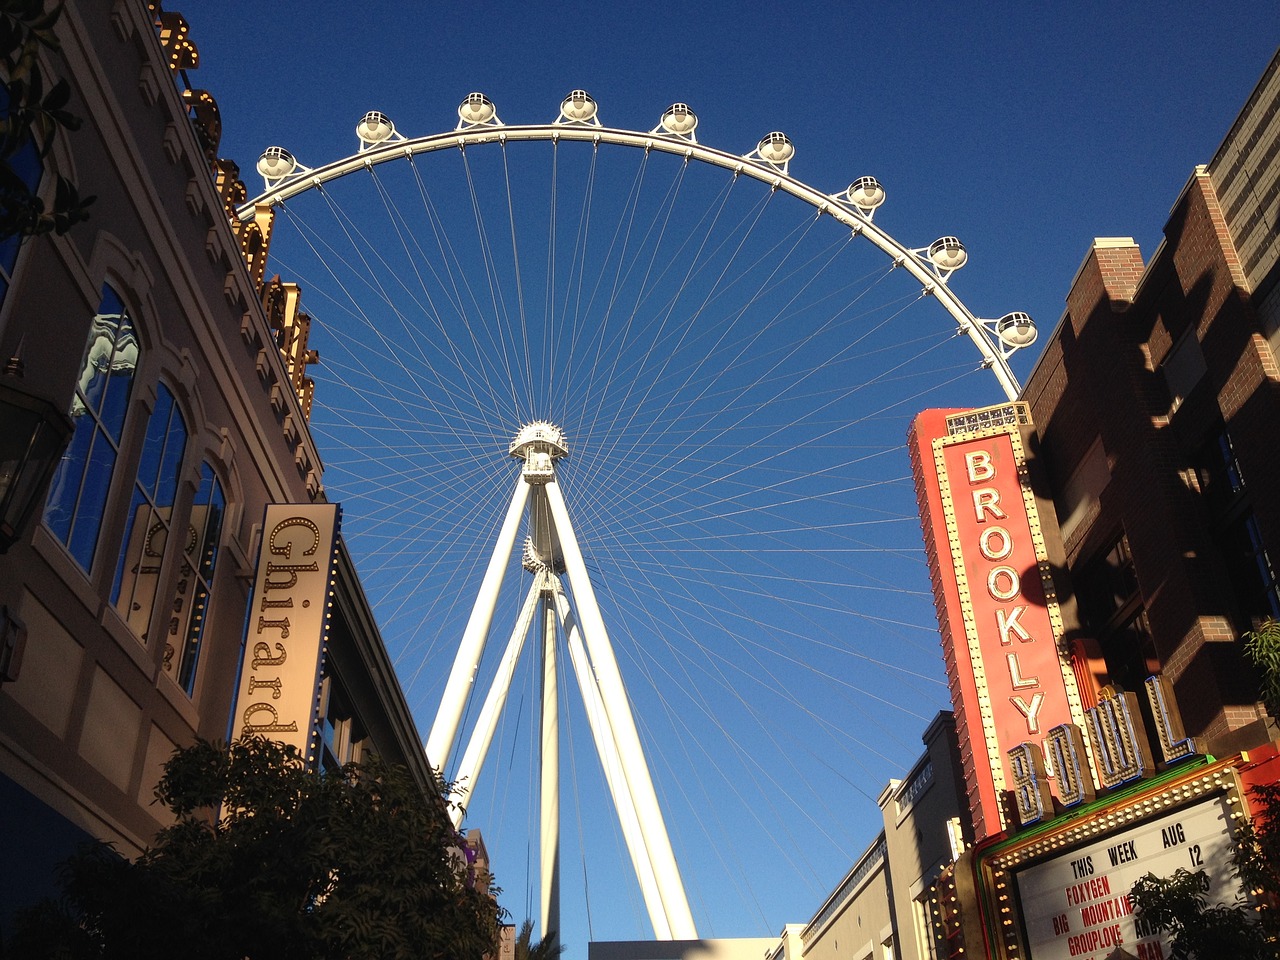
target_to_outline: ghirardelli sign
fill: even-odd
[[[269,505],[266,511],[233,724],[233,736],[260,735],[296,746],[303,756],[309,756],[318,701],[322,655],[327,633],[339,514],[337,504]]]
[[[1050,730],[1067,722],[1083,728],[1084,717],[1070,661],[1059,653],[1064,628],[1050,572],[1045,536],[1057,536],[1051,517],[1047,534],[1029,481],[1024,441],[1032,429],[1025,404],[1015,403],[973,411],[926,411],[918,416],[912,428],[911,451],[952,699],[956,717],[970,809],[978,836],[990,835],[1010,825],[1005,795],[1016,783],[1008,751],[1026,742],[1040,743]]]

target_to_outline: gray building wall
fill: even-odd
[[[1239,116],[1207,167],[1249,287],[1256,297],[1265,298],[1280,281],[1280,115],[1280,54],[1279,50],[1272,59]]]
[[[931,887],[939,872],[954,859],[956,849],[973,834],[965,825],[962,776],[953,717],[948,711],[938,714],[922,736],[926,750],[902,781],[890,781],[878,799],[885,826],[800,934],[803,960],[933,960],[942,954]]]

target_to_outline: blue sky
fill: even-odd
[[[260,186],[252,167],[262,148],[278,143],[314,167],[355,150],[354,124],[367,109],[383,110],[408,137],[453,129],[458,102],[472,90],[488,94],[506,123],[550,122],[568,90],[588,89],[609,126],[650,130],[669,102],[688,102],[700,116],[699,141],[742,155],[773,129],[788,133],[798,150],[790,172],[833,193],[864,173],[878,176],[889,194],[875,221],[911,247],[954,233],[972,258],[950,284],[981,317],[1026,309],[1047,333],[1058,320],[1069,284],[1093,236],[1134,236],[1149,255],[1169,209],[1195,164],[1208,161],[1276,46],[1269,4],[1153,4],[1052,6],[666,3],[416,5],[397,10],[344,3],[229,2],[184,8],[203,62],[190,78],[218,98],[224,127],[221,154],[239,161],[252,194]],[[881,349],[867,333],[867,356],[909,358],[912,375],[884,376],[896,361],[879,360],[857,396],[861,433],[846,429],[842,327],[794,355],[785,336],[738,364],[732,318],[708,347],[653,327],[669,354],[630,340],[617,347],[611,387],[585,391],[579,405],[647,417],[634,385],[654,374],[652,425],[671,415],[676,428],[648,446],[641,421],[620,432],[578,414],[566,490],[586,541],[618,624],[615,637],[701,934],[760,937],[809,918],[877,829],[876,793],[915,761],[927,720],[947,703],[900,442],[908,415],[924,403],[977,404],[998,400],[987,379],[948,373],[972,359],[948,343],[906,354],[893,300],[868,280],[867,313],[892,332]],[[345,502],[347,529],[424,737],[449,663],[447,646],[513,477],[502,455],[447,462],[441,435],[461,421],[500,440],[510,425],[475,412],[503,391],[439,405],[433,392],[461,382],[427,346],[419,357],[437,378],[412,397],[342,323],[367,321],[371,330],[409,311],[393,292],[371,307],[368,282],[280,242],[278,271],[303,283],[325,362],[317,374],[328,487]],[[566,793],[564,937],[571,957],[584,957],[586,940],[643,938],[648,932],[588,755]],[[478,789],[471,822],[484,830],[514,919],[537,913],[524,802],[529,719],[504,725],[499,748],[506,773]],[[414,445],[438,447],[426,468],[376,445],[389,430]],[[792,417],[804,432],[799,451],[784,449]],[[587,740],[571,705],[566,738]],[[447,476],[426,494],[415,475]],[[711,454],[721,434],[740,448]],[[333,228],[314,220],[313,246]],[[1036,350],[1014,359],[1025,377]],[[422,406],[422,435],[407,424]],[[867,544],[870,561],[845,562]],[[661,393],[672,371],[680,391]],[[532,695],[527,676],[512,698]],[[788,380],[769,392],[770,373]]]
[[[579,86],[599,100],[605,121],[618,126],[652,126],[666,104],[684,100],[700,113],[702,141],[746,153],[764,133],[779,128],[798,145],[794,171],[810,182],[841,187],[851,177],[871,172],[888,187],[896,236],[927,241],[943,231],[962,237],[974,258],[965,276],[966,298],[989,312],[1022,307],[1044,324],[1057,322],[1067,287],[1093,236],[1133,235],[1147,252],[1157,243],[1167,210],[1195,164],[1208,161],[1277,44],[1273,3],[1224,2],[1207,11],[1192,3],[978,4],[702,3],[619,3],[605,13],[593,3],[406,4],[398,10],[324,1],[305,4],[233,1],[185,8],[204,62],[192,78],[212,90],[223,110],[223,151],[249,172],[262,147],[279,142],[313,165],[352,149],[354,123],[368,109],[382,109],[410,136],[453,127],[456,104],[473,89],[489,94],[508,123],[553,119],[561,96]]]

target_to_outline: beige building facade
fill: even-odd
[[[890,781],[878,797],[884,827],[813,917],[801,930],[786,954],[787,960],[932,960],[945,955],[933,885],[940,872],[953,861],[973,833],[967,825],[958,745],[952,713],[938,713],[922,736],[926,750],[903,779]]]
[[[166,820],[152,793],[166,758],[194,738],[227,739],[244,649],[254,573],[267,505],[324,503],[320,460],[306,424],[312,389],[297,289],[263,277],[270,220],[240,225],[230,215],[245,192],[234,165],[216,156],[220,121],[214,97],[198,89],[198,43],[180,14],[140,0],[71,0],[55,24],[61,50],[41,52],[44,75],[68,80],[80,130],[59,130],[38,174],[40,195],[51,204],[58,174],[95,199],[88,219],[61,236],[49,234],[0,245],[0,356],[20,358],[23,388],[69,414],[74,432],[48,487],[46,504],[0,556],[0,625],[5,651],[0,680],[0,886],[2,926],[12,910],[54,891],[54,867],[85,839],[107,840],[126,856],[143,850]],[[338,541],[323,663],[304,668],[322,681],[310,698],[311,752],[317,764],[337,765],[374,751],[408,764],[427,792],[435,781],[350,558]]]

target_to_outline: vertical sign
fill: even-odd
[[[1057,649],[1064,630],[1051,578],[1044,534],[1028,476],[1021,430],[1031,428],[1025,403],[971,411],[924,411],[912,425],[911,452],[951,694],[956,718],[970,810],[979,839],[1010,826],[1003,795],[1020,779],[1008,752],[1026,742],[1040,745],[1051,728],[1063,723],[1084,724],[1072,666]]]
[[[295,746],[304,757],[308,756],[317,706],[324,644],[327,633],[339,514],[337,504],[288,504],[267,506],[246,637],[244,658],[233,720],[233,736],[260,735]]]

